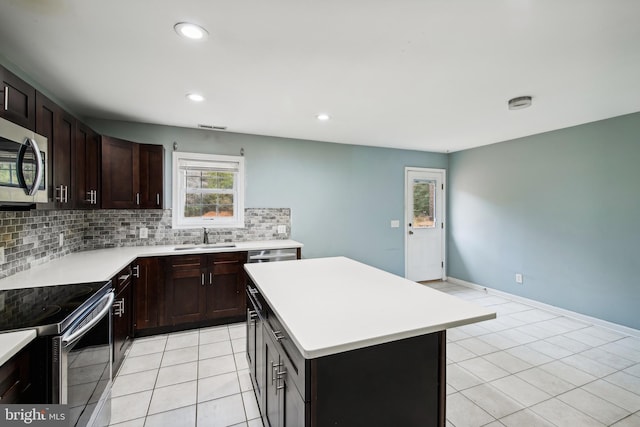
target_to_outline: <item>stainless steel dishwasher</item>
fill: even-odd
[[[273,262],[278,261],[293,260],[297,259],[297,248],[284,248],[282,249],[268,249],[249,251],[247,258],[247,263],[252,263]]]

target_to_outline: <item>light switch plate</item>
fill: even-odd
[[[400,221],[398,220],[391,220],[390,226],[392,227],[390,228],[398,228],[400,224]]]
[[[141,227],[139,230],[139,235],[140,239],[147,239],[148,237],[148,228],[144,227]]]
[[[4,264],[5,262],[5,258],[4,247],[0,247],[0,264]]]
[[[286,232],[286,226],[284,225],[278,225],[277,230],[278,234],[285,234]]]
[[[62,247],[64,244],[64,233],[60,233],[59,236],[59,247]]]
[[[516,273],[515,275],[515,279],[516,283],[521,284],[523,283],[523,275],[520,273]]]

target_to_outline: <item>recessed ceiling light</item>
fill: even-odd
[[[198,25],[186,22],[179,22],[174,27],[175,31],[181,36],[194,40],[202,40],[208,36],[208,32],[202,27]]]
[[[330,116],[328,114],[322,113],[316,116],[317,119],[321,121],[326,121],[330,120]]]
[[[519,97],[513,98],[508,101],[508,106],[510,110],[514,110],[526,108],[532,105],[532,97],[530,96],[523,96]]]
[[[201,95],[196,93],[190,93],[185,96],[188,98],[188,99],[194,102],[200,102],[204,101],[205,97]]]

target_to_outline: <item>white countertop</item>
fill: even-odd
[[[302,248],[302,244],[292,240],[270,240],[264,241],[235,242],[235,247],[223,247],[197,248],[185,250],[174,250],[175,246],[186,246],[184,245],[148,246],[122,247],[78,252],[59,258],[8,277],[0,279],[0,289],[11,289],[103,281],[109,280],[138,257],[177,255],[184,255],[198,253],[212,253],[245,251],[267,249],[294,248]]]
[[[4,333],[0,333],[0,366],[7,362],[12,357],[33,340],[37,335],[35,330],[25,330],[23,331]]]
[[[257,264],[246,264],[245,269],[283,325],[286,331],[304,357],[310,359],[443,330],[496,317],[496,313],[486,308],[344,257],[335,257]]]

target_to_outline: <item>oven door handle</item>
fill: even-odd
[[[70,334],[66,334],[62,336],[62,343],[64,347],[66,347],[75,342],[100,321],[101,321],[104,316],[109,313],[113,304],[115,297],[113,292],[109,292],[109,294],[102,298],[101,301],[107,300],[107,301],[104,307],[93,319],[76,331]]]

